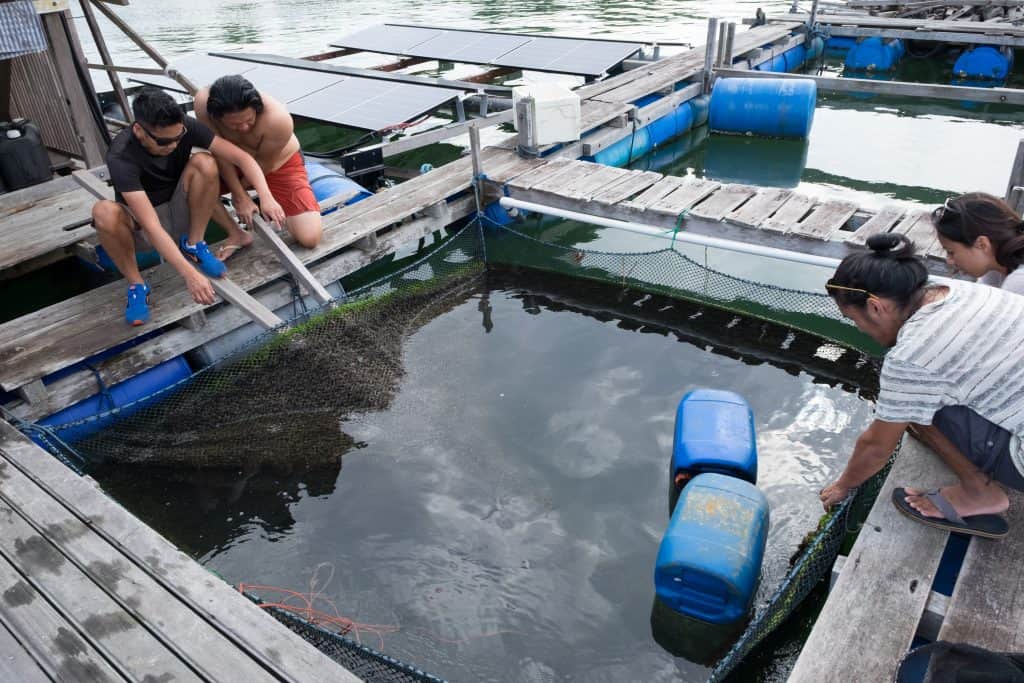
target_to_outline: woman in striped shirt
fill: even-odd
[[[841,476],[821,491],[820,498],[826,509],[847,497],[850,492],[882,468],[908,427],[948,465],[960,481],[936,491],[896,488],[892,500],[902,512],[923,523],[955,531],[991,537],[1004,536],[1008,530],[1003,514],[1009,501],[1000,485],[1024,491],[1024,373],[1019,370],[1024,353],[1024,297],[972,283],[952,281],[929,286],[927,269],[904,234],[882,234],[868,238],[869,251],[845,257],[826,287],[845,317],[851,319],[858,328],[889,349],[884,360],[874,421],[858,439],[850,460]]]

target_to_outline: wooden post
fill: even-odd
[[[724,68],[733,68],[734,56],[734,45],[736,29],[736,22],[729,22],[726,37],[725,59],[724,64]]]
[[[81,3],[85,19],[89,28],[104,65],[110,67],[114,65],[100,28],[97,22],[90,2],[86,1]],[[107,70],[109,79],[124,113],[125,119],[130,124],[134,119],[128,99],[117,72],[113,70]]]
[[[715,64],[720,67],[724,65],[725,55],[725,50],[727,26],[727,22],[719,23],[716,46],[716,57]]]
[[[481,147],[479,129],[474,125],[469,128],[469,133],[470,149],[473,172],[473,187],[476,204],[478,211],[482,206],[482,190],[481,185],[483,177],[483,171],[481,155]]]
[[[707,42],[705,48],[705,56],[703,76],[704,92],[709,93],[711,87],[713,63],[715,55],[715,45],[717,33],[718,20],[713,17],[708,19],[708,27]]]
[[[1011,170],[1005,195],[1006,202],[1019,214],[1024,208],[1024,139],[1022,139],[1019,144]]]
[[[101,0],[84,0],[84,2],[90,2],[98,9],[144,52],[162,68],[166,71],[167,75],[182,85],[190,94],[194,95],[198,89],[192,82],[183,75],[171,69],[167,69],[168,63],[158,51],[150,45],[119,17]]]
[[[539,152],[536,143],[536,132],[534,128],[535,123],[533,114],[535,102],[533,96],[527,96],[517,100],[515,116],[517,133],[517,151],[522,156],[538,156]]]
[[[816,21],[816,17],[818,9],[819,0],[813,0],[813,1],[810,13],[808,17],[807,27],[812,29]]]

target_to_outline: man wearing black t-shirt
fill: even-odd
[[[250,155],[213,133],[208,127],[186,115],[168,94],[156,88],[143,88],[133,102],[134,123],[115,137],[107,154],[107,165],[115,190],[115,201],[100,201],[93,207],[93,218],[100,242],[129,284],[126,322],[138,326],[149,320],[148,289],[139,271],[135,257],[136,248],[153,248],[181,274],[193,299],[199,304],[213,304],[214,293],[208,277],[223,277],[226,266],[211,254],[203,238],[210,217],[227,230],[236,242],[249,243],[253,237],[241,231],[219,200],[219,173],[215,158],[236,165],[259,195],[261,212],[270,220],[283,226],[285,214],[270,192],[261,169]],[[211,154],[192,153],[193,147],[206,148]]]

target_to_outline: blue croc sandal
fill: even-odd
[[[150,292],[150,288],[144,283],[129,286],[127,292],[127,304],[125,312],[125,318],[127,323],[132,326],[139,326],[149,321],[150,317],[148,302]]]
[[[196,264],[201,272],[207,276],[213,278],[218,278],[223,277],[226,272],[226,266],[211,253],[205,241],[200,241],[194,245],[188,245],[187,236],[182,236],[179,242],[180,249],[184,255]]]

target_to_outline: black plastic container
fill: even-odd
[[[17,119],[10,122],[0,122],[0,181],[5,191],[15,190],[45,182],[51,178],[51,169],[48,155],[37,126],[28,119]]]

